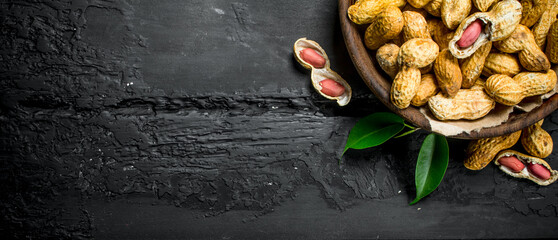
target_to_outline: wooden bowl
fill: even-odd
[[[391,81],[376,62],[375,51],[370,51],[365,48],[363,41],[363,28],[354,23],[348,18],[347,11],[348,7],[354,3],[354,0],[339,0],[339,13],[342,32],[348,52],[358,72],[366,84],[383,104],[387,106],[390,110],[399,115],[412,124],[425,130],[432,131],[430,124],[424,114],[420,112],[419,108],[412,106],[405,109],[399,109],[392,104],[390,100],[390,95]],[[437,132],[450,138],[469,139],[475,139],[499,136],[520,130],[533,124],[551,113],[558,108],[558,94],[554,94],[553,96],[545,100],[542,105],[528,112],[520,112],[514,111],[507,121],[497,126],[482,128],[480,130],[449,136],[443,133]]]

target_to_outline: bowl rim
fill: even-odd
[[[370,57],[369,50],[366,49],[362,40],[362,36],[356,24],[351,21],[348,17],[347,12],[348,7],[354,3],[354,0],[338,0],[338,6],[341,29],[346,47],[349,55],[357,71],[367,86],[381,102],[393,112],[404,118],[407,122],[433,133],[429,122],[424,115],[417,107],[411,106],[405,109],[400,109],[396,107],[391,103],[389,95],[391,84],[386,78],[383,72],[378,71],[375,57]],[[450,138],[465,139],[474,139],[494,137],[518,131],[535,123],[547,116],[558,108],[558,93],[543,101],[543,104],[528,112],[518,113],[514,112],[510,114],[510,118],[505,122],[497,126],[485,128],[467,133],[463,132],[457,135],[445,136]],[[359,41],[353,41],[353,39],[359,39]],[[435,132],[442,135],[443,133]]]

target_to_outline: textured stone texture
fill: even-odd
[[[439,189],[415,206],[406,205],[414,198],[414,164],[425,132],[394,140],[374,149],[348,152],[339,166],[337,162],[350,128],[361,117],[373,112],[386,110],[362,83],[347,54],[340,32],[336,1],[183,1],[171,0],[83,1],[5,1],[0,4],[0,133],[0,230],[3,235],[29,239],[60,238],[122,238],[277,238],[298,239],[317,238],[484,238],[556,237],[558,233],[558,184],[540,188],[529,182],[510,178],[491,165],[479,173],[462,167],[464,140],[450,140],[450,166]],[[313,92],[307,71],[298,66],[292,55],[292,45],[301,36],[318,41],[330,56],[333,68],[348,80],[355,92],[351,104],[342,108]],[[558,115],[552,114],[542,126],[554,136],[558,133]],[[557,169],[556,153],[546,160]]]

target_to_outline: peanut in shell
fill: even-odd
[[[364,40],[366,47],[372,50],[375,50],[382,46],[383,44],[392,39],[397,38],[402,30],[404,25],[404,21],[402,13],[398,7],[394,6],[389,6],[377,15],[368,27],[365,33]]]
[[[523,67],[529,71],[545,71],[550,69],[550,63],[548,59],[542,50],[538,46],[530,29],[523,25],[519,24],[512,33],[506,38],[500,41],[494,43],[494,47],[503,52],[508,53],[514,53],[518,52],[519,61]]]
[[[471,141],[468,146],[467,151],[467,156],[464,161],[464,166],[471,170],[480,170],[487,166],[501,150],[510,148],[517,143],[521,135],[521,131],[517,131],[512,133],[496,137],[488,138],[484,138]]]
[[[480,76],[483,70],[484,65],[486,59],[489,54],[492,47],[492,42],[488,42],[480,47],[474,54],[467,58],[463,60],[461,64],[461,68],[462,74],[463,79],[461,85],[462,88],[469,88],[473,86],[475,82]]]
[[[522,68],[516,56],[512,54],[504,53],[489,53],[484,62],[483,69],[481,74],[484,76],[489,77],[495,74],[500,74],[507,75],[512,77],[521,72]]]
[[[454,97],[452,98],[447,97],[442,94],[438,94],[432,97],[428,101],[428,105],[430,110],[437,119],[442,120],[457,120],[461,119],[474,120],[485,116],[495,107],[495,101],[485,93],[480,79],[477,84],[469,89],[460,89]]]
[[[434,73],[435,73],[438,85],[442,93],[449,97],[454,97],[457,93],[461,86],[462,80],[462,76],[458,61],[451,53],[448,49],[443,49],[438,55],[434,64]]]
[[[558,179],[558,170],[553,170],[547,162],[540,158],[521,153],[513,150],[502,150],[495,158],[494,163],[506,174],[515,178],[524,178],[532,181],[537,184],[541,186],[547,186],[557,181]],[[510,156],[516,157],[519,160],[526,166],[529,164],[539,164],[543,167],[550,173],[550,177],[545,180],[538,178],[536,175],[529,171],[528,167],[526,167],[519,172],[514,172],[509,169],[501,164],[499,160],[504,157],[508,157]]]
[[[466,18],[469,14],[472,8],[472,4],[471,0],[443,0],[441,6],[441,17],[443,22],[447,27],[451,29],[455,29],[458,27],[462,20]]]
[[[413,98],[411,102],[412,105],[418,107],[423,105],[427,103],[430,98],[438,93],[439,91],[434,74],[425,74],[421,76],[421,81],[418,88],[417,92]]]
[[[405,11],[402,13],[404,21],[404,25],[402,31],[402,39],[404,43],[411,39],[416,38],[430,38],[430,35],[427,23],[424,17],[420,14],[416,12],[412,11]]]
[[[553,142],[552,138],[549,133],[541,128],[544,119],[522,130],[521,141],[523,147],[526,151],[530,155],[541,158],[545,158],[549,156],[552,152],[553,148]]]
[[[357,24],[367,24],[373,22],[374,18],[389,6],[403,7],[406,2],[402,0],[394,0],[396,1],[388,0],[358,0],[355,4],[351,5],[348,9],[348,15],[350,20]]]
[[[523,0],[521,1],[522,5],[522,18],[520,24],[530,27],[534,25],[540,18],[544,11],[548,8],[548,4],[549,0]]]

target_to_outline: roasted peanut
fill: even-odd
[[[396,45],[392,43],[388,43],[379,48],[376,53],[376,58],[380,67],[393,79],[398,72],[399,71],[399,67],[398,62],[397,60],[400,48]]]
[[[492,46],[492,42],[488,42],[482,46],[471,56],[463,60],[461,64],[462,77],[463,77],[461,85],[462,88],[469,88],[473,86],[475,82],[480,76],[483,70],[483,67],[485,63],[485,60],[489,54]]]
[[[379,13],[366,30],[364,40],[367,47],[372,50],[376,50],[381,46],[388,41],[397,37],[402,30],[404,25],[404,21],[402,13],[398,7],[394,6],[388,6],[385,10]]]
[[[454,97],[458,91],[461,87],[462,77],[461,70],[459,66],[458,61],[451,53],[448,49],[443,49],[438,55],[435,61],[434,66],[434,72],[436,76],[437,82],[440,89],[444,94],[450,97]]]
[[[503,52],[510,53],[514,53],[519,52],[518,56],[521,64],[524,68],[530,71],[545,71],[550,69],[550,63],[548,59],[542,50],[538,46],[535,41],[534,37],[530,30],[525,26],[520,24],[516,28],[508,38],[494,43],[494,46],[499,50]]]
[[[536,177],[543,180],[548,180],[551,176],[551,175],[550,171],[543,166],[543,165],[535,163],[529,163],[527,167],[530,173],[531,173]]]
[[[552,169],[547,162],[539,158],[520,153],[516,151],[512,150],[504,150],[498,154],[495,159],[494,163],[505,173],[513,177],[518,178],[523,178],[528,179],[542,186],[546,186],[558,180],[558,171]],[[514,158],[514,164],[518,164],[519,166],[513,169],[509,166],[505,165],[509,158]],[[517,171],[521,166],[527,166]],[[520,161],[520,164],[515,161],[516,160]]]
[[[442,21],[438,19],[433,18],[427,20],[428,29],[433,40],[438,44],[440,49],[443,49],[448,48],[449,41],[451,40],[453,36],[453,32],[444,25]]]
[[[494,3],[500,1],[498,0],[472,0],[475,7],[481,11],[482,12],[486,12]]]
[[[509,168],[511,172],[518,173],[525,168],[525,166],[517,157],[513,156],[509,156],[505,157],[499,158],[499,163],[503,166]]]
[[[345,88],[342,85],[335,81],[331,79],[325,79],[321,81],[320,80],[319,85],[322,87],[321,92],[331,97],[336,97],[341,96],[345,92]]]
[[[548,38],[546,49],[546,54],[551,62],[554,63],[558,63],[558,21],[556,21],[551,27],[548,33],[547,40]]]
[[[481,83],[479,82],[469,89],[460,89],[453,98],[448,98],[442,94],[438,94],[432,97],[428,101],[428,105],[430,110],[437,119],[442,120],[454,120],[465,119],[472,120],[480,118],[486,115],[494,108],[495,104],[494,100],[485,93]]]
[[[408,41],[403,44],[400,48],[398,59],[399,64],[414,68],[420,68],[425,67],[430,64],[435,60],[438,55],[439,49],[438,45],[431,39],[421,38],[416,38]]]
[[[430,38],[430,36],[427,23],[424,17],[420,14],[416,12],[410,11],[405,11],[402,13],[404,21],[404,25],[402,31],[402,39],[404,43],[411,39],[416,38]]]
[[[478,12],[470,15],[461,22],[449,44],[449,49],[455,57],[460,59],[468,57],[473,54],[476,50],[489,41],[499,41],[509,36],[514,30],[519,23],[521,18],[521,4],[514,0],[503,0],[494,5],[489,12]],[[482,21],[482,29],[480,34],[472,45],[462,48],[457,45],[457,41],[461,39],[464,32],[470,25],[479,19]]]
[[[442,20],[447,27],[451,29],[457,28],[463,19],[465,19],[470,12],[472,7],[472,3],[471,0],[443,0],[441,7],[441,16]]]
[[[435,95],[439,90],[439,89],[436,83],[435,76],[432,74],[426,74],[422,75],[420,83],[416,95],[412,98],[411,103],[413,106],[417,106],[418,107],[423,105],[427,103],[430,98]]]
[[[556,16],[558,13],[558,0],[550,0],[547,8],[543,13],[538,22],[533,26],[532,31],[536,42],[540,49],[544,49],[545,43],[546,43],[547,35],[551,26],[556,20]]]
[[[522,69],[518,60],[517,57],[511,54],[503,53],[489,53],[485,60],[483,69],[482,70],[482,75],[488,77],[489,77],[495,74],[500,74],[507,75],[512,77],[519,73]]]
[[[523,0],[521,1],[522,5],[522,18],[520,24],[530,27],[534,25],[540,18],[546,8],[547,8],[549,0]]]
[[[441,7],[443,0],[433,0],[424,6],[424,9],[429,13],[434,16],[439,17],[441,16]]]
[[[556,73],[552,70],[550,70],[545,73],[535,72],[525,72],[517,74],[513,79],[506,75],[495,74],[489,77],[486,82],[485,87],[486,92],[497,102],[505,105],[512,106],[517,104],[526,97],[538,95],[546,93],[554,89],[557,79]]]
[[[295,58],[304,68],[311,69],[311,79],[312,85],[317,92],[324,97],[331,100],[336,100],[339,105],[343,106],[349,103],[352,95],[352,90],[348,83],[340,76],[337,73],[330,69],[330,64],[328,56],[321,46],[317,42],[304,38],[300,38],[294,43],[293,50]]]
[[[402,0],[398,0],[394,1],[390,0],[359,0],[353,5],[348,8],[348,15],[350,20],[357,24],[366,24],[371,23],[376,16],[383,11],[389,6],[403,7],[406,2]]]
[[[467,149],[467,157],[464,161],[464,166],[469,169],[474,170],[480,170],[490,163],[499,151],[512,147],[518,141],[522,131],[518,131],[513,133],[491,138],[484,138],[471,141]]]
[[[416,94],[421,80],[421,75],[419,69],[406,66],[403,66],[398,73],[394,79],[391,88],[390,97],[391,101],[397,108],[401,109],[405,109],[410,105],[411,101]]]
[[[402,12],[409,11],[415,12],[420,14],[421,15],[426,19],[428,16],[429,18],[428,12],[425,10],[420,8],[416,8],[409,4],[407,4],[403,9],[402,7]]]
[[[531,155],[536,157],[543,158],[548,157],[552,153],[553,147],[553,142],[552,138],[548,132],[547,132],[541,127],[544,120],[540,120],[540,121],[530,126],[525,128],[522,130],[521,141],[523,148]]]
[[[313,66],[316,68],[322,68],[324,67],[326,62],[324,57],[323,57],[313,49],[309,48],[306,48],[301,51],[300,52],[300,56],[304,61]]]

